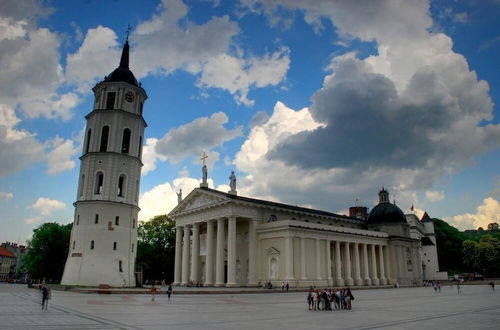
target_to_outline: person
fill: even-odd
[[[285,282],[282,282],[281,291],[284,291],[285,289]]]
[[[172,285],[170,284],[167,290],[168,301],[169,300],[170,302],[170,298],[173,290],[172,288]]]
[[[354,298],[350,289],[351,288],[346,288],[345,293],[345,295],[346,309],[350,310],[352,307],[352,300],[354,300]]]
[[[47,310],[48,306],[48,301],[50,298],[50,287],[49,287],[45,284],[44,283],[41,287],[42,299],[42,311],[43,309]]]
[[[287,282],[285,286],[286,291],[289,291],[289,283]]]
[[[153,283],[150,289],[150,290],[152,297],[151,301],[155,301],[155,296],[157,292],[157,289],[154,282]]]
[[[441,285],[439,281],[437,283],[438,292],[441,293]]]
[[[461,293],[460,286],[460,282],[457,282],[457,293],[460,294]]]
[[[489,284],[491,287],[494,292],[495,290],[495,286],[494,281],[491,281]]]
[[[312,310],[313,300],[313,295],[311,290],[310,290],[307,297],[307,301],[309,310]]]

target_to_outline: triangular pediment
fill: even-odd
[[[266,250],[266,255],[275,255],[280,254],[280,251],[274,247],[271,247]]]
[[[210,192],[202,189],[194,189],[190,194],[183,199],[181,203],[176,206],[170,213],[171,216],[176,214],[194,210],[203,209],[211,206],[215,206],[229,200],[229,199],[222,196],[217,195]]]

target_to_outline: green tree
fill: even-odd
[[[462,244],[463,263],[466,266],[471,270],[476,270],[477,268],[477,262],[476,264],[477,258],[476,259],[477,251],[477,244],[475,241],[469,240],[465,240]]]
[[[44,278],[48,280],[59,282],[63,274],[65,263],[68,253],[69,243],[71,232],[72,224],[63,225],[53,222],[45,223],[34,229],[32,238],[27,242],[28,246],[28,252],[23,256],[24,269],[29,274],[32,279],[40,279]]]
[[[137,267],[143,269],[143,279],[160,280],[164,279],[169,283],[173,281],[175,256],[175,221],[166,215],[155,216],[155,217],[148,221],[140,224],[138,228],[138,239],[137,262]]]
[[[433,219],[435,228],[438,255],[440,267],[441,270],[445,270],[453,272],[461,272],[467,269],[462,261],[462,242],[466,239],[466,235],[442,220],[438,219]]]

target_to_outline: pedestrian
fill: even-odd
[[[41,287],[42,299],[42,311],[43,309],[47,310],[48,306],[48,301],[50,298],[51,293],[50,291],[50,287],[49,287],[45,284],[44,283]]]
[[[173,290],[172,288],[172,285],[170,284],[167,290],[168,301],[169,300],[170,302],[170,298]]]
[[[345,293],[346,309],[350,310],[352,307],[352,300],[354,300],[354,298],[350,289],[348,288],[346,288]]]
[[[287,282],[285,286],[286,291],[289,291],[289,283]]]
[[[441,293],[441,285],[439,281],[437,282],[438,292]]]
[[[495,285],[493,281],[492,281],[488,284],[491,286],[493,292],[494,290],[495,292]]]
[[[460,282],[457,282],[457,293],[460,294],[461,293],[460,286]]]
[[[284,291],[285,289],[285,282],[282,282],[281,291]]]
[[[312,290],[310,290],[307,297],[307,301],[309,310],[312,310],[313,306],[313,295],[311,291]]]
[[[157,292],[157,289],[154,283],[154,281],[150,289],[150,290],[152,297],[151,301],[155,301],[155,296]]]

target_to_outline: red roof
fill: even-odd
[[[0,256],[10,257],[15,258],[15,255],[13,254],[5,248],[1,246],[0,247]]]

